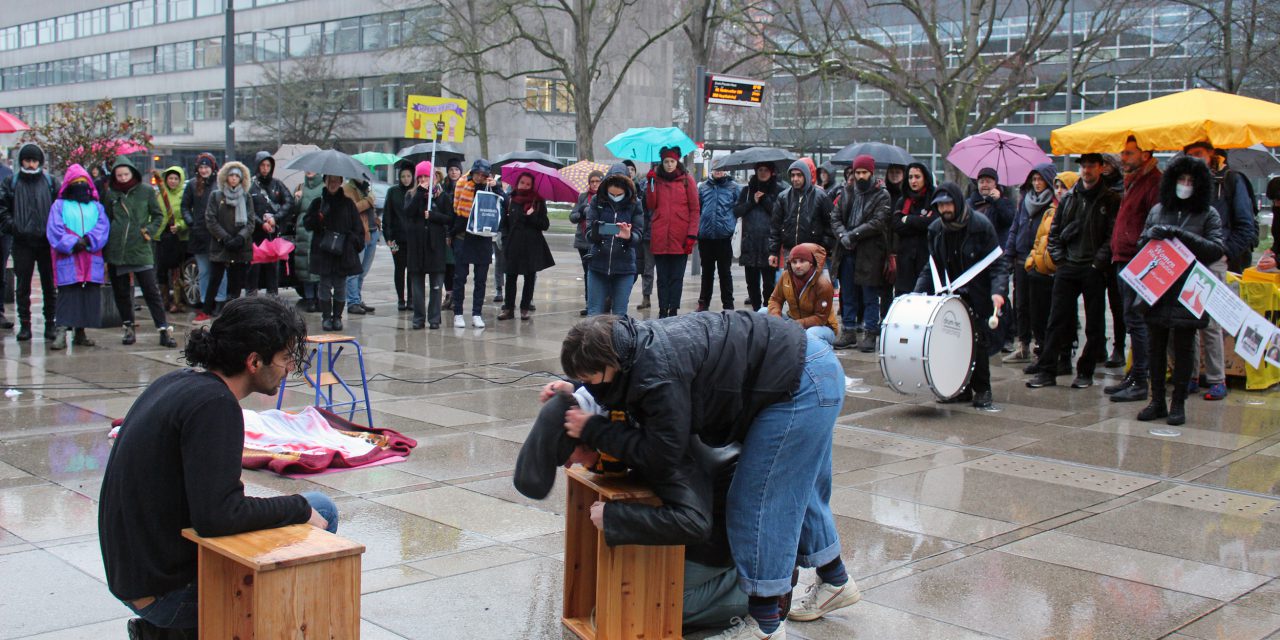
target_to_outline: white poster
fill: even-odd
[[[1275,367],[1280,367],[1280,331],[1274,332],[1271,339],[1268,343],[1264,356],[1265,361]]]
[[[1262,316],[1250,310],[1243,320],[1242,328],[1236,339],[1235,352],[1253,368],[1259,368],[1265,351],[1278,329]]]
[[[1196,318],[1201,318],[1205,312],[1212,293],[1219,286],[1226,288],[1225,283],[1221,282],[1210,270],[1196,261],[1187,276],[1185,284],[1179,295],[1179,300]]]
[[[1206,310],[1212,319],[1220,325],[1225,333],[1232,335],[1237,335],[1246,318],[1251,314],[1257,315],[1248,306],[1229,286],[1219,283],[1209,294],[1206,306]]]

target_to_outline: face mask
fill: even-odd
[[[619,195],[609,194],[609,199],[616,203],[621,203],[626,197],[626,193],[622,194],[617,194]]]
[[[1179,184],[1176,187],[1176,196],[1180,199],[1187,199],[1191,197],[1195,188],[1189,185]]]
[[[870,179],[860,179],[855,181],[857,186],[858,190],[863,191],[867,190],[871,185]]]

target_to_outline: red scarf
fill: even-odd
[[[539,200],[536,193],[532,188],[524,191],[515,191],[511,197],[513,203],[521,207],[524,212],[528,213]]]

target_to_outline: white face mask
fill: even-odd
[[[1187,199],[1191,197],[1194,190],[1193,186],[1182,184],[1176,184],[1176,196],[1180,199]]]
[[[622,202],[626,197],[626,193],[622,194],[615,195],[613,194],[609,194],[609,197],[613,202],[618,203]]]

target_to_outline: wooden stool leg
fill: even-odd
[[[240,638],[246,640],[254,637],[254,606],[257,587],[253,570],[219,554],[202,547],[198,553],[198,589],[199,635],[203,638]]]
[[[597,562],[596,553],[598,532],[590,520],[590,508],[600,495],[579,482],[567,482],[568,509],[567,516],[563,617],[565,624],[582,638],[594,638],[594,631],[590,629],[590,619],[596,603],[596,582]]]

